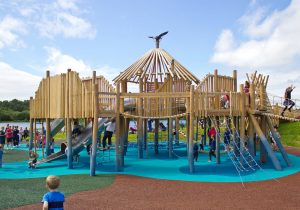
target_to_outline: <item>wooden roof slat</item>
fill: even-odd
[[[152,82],[157,78],[159,82],[163,82],[167,72],[172,77],[176,76],[180,79],[189,80],[194,82],[197,84],[199,83],[199,79],[195,75],[190,72],[181,64],[164,50],[160,48],[156,48],[149,51],[137,61],[130,66],[114,79],[113,80],[115,83],[126,79],[129,82],[134,82],[134,83],[138,82],[139,78],[147,77],[147,81]],[[170,70],[171,62],[174,59],[174,69]],[[139,76],[138,73],[141,68],[142,70],[142,75]]]

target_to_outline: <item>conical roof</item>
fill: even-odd
[[[145,54],[138,60],[121,73],[113,80],[115,83],[126,80],[129,82],[138,83],[140,78],[144,79],[148,82],[154,82],[156,78],[158,82],[163,82],[168,73],[171,77],[178,77],[176,78],[196,83],[197,84],[199,83],[199,79],[189,71],[169,54],[164,50],[160,48],[154,48]],[[172,70],[172,60],[174,60],[174,67]]]

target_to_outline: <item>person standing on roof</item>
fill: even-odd
[[[285,106],[281,114],[281,116],[284,116],[284,112],[287,110],[285,109],[288,109],[290,113],[292,108],[295,104],[291,99],[291,93],[294,89],[296,87],[292,85],[290,86],[287,88],[286,87],[285,94],[285,101],[284,99],[283,105]],[[287,107],[290,106],[289,108]]]

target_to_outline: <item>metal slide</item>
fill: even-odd
[[[64,126],[64,119],[62,118],[58,118],[51,122],[50,126],[51,130],[50,134],[52,137],[56,135]]]
[[[86,146],[91,144],[92,142],[92,122],[90,122],[85,128],[81,135],[77,136],[77,137],[72,139],[72,145],[73,155],[78,155]],[[37,161],[36,165],[41,164],[46,162],[55,160],[60,159],[66,158],[65,150],[67,146],[66,142],[61,144],[61,149],[60,151],[49,156],[45,158],[41,159]],[[105,118],[99,118],[98,121],[98,129],[103,130],[104,128],[104,123],[108,120]]]

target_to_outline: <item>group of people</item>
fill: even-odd
[[[20,142],[28,137],[29,133],[27,127],[23,130],[22,126],[21,128],[20,126],[20,130],[18,126],[10,126],[8,123],[6,127],[7,128],[1,127],[0,132],[0,143],[4,149],[4,147],[5,143],[7,145],[7,149],[13,149],[14,147],[18,147]]]
[[[208,129],[207,133],[209,140],[209,151],[208,156],[209,154],[209,160],[207,161],[211,162],[212,158],[212,156],[216,158],[216,153],[215,155],[216,147],[216,138],[217,132],[214,126],[213,126]],[[203,151],[204,149],[203,141],[204,137],[204,135],[202,135],[202,137],[200,141],[200,149],[199,147],[197,143],[198,142],[195,142],[193,148],[193,152],[194,160],[197,161],[199,152]],[[224,140],[225,150],[229,150],[230,138],[230,133],[229,129],[226,129],[224,133]]]
[[[209,140],[209,150],[208,154],[209,158],[208,162],[211,162],[213,156],[214,157],[216,158],[216,136],[218,135],[222,136],[219,134],[218,134],[216,129],[214,126],[210,126],[207,131],[207,135]],[[232,132],[229,128],[225,128],[223,135],[223,139],[224,147],[225,151],[230,151],[231,149],[230,145]],[[204,151],[204,147],[203,142],[204,136],[203,134],[198,147],[198,145],[196,141],[194,143],[193,150],[194,160],[196,161],[198,160],[198,156],[201,151]],[[244,146],[246,150],[247,148],[247,144],[246,142]],[[272,145],[273,145],[275,141],[271,141]],[[200,149],[199,147],[200,145]]]
[[[217,134],[217,130],[214,126],[210,126],[207,131],[207,135],[209,140],[209,153],[208,151],[209,158],[208,162],[211,162],[213,156],[214,157],[216,158],[215,150],[216,152],[216,136],[218,135],[222,136],[219,134]],[[228,151],[232,150],[231,146],[230,148],[232,132],[230,128],[225,128],[223,135],[224,150],[228,152]],[[203,134],[198,147],[198,145],[196,141],[194,142],[193,149],[193,156],[195,161],[197,162],[199,153],[202,151],[204,151],[204,147],[203,142],[204,136]],[[275,133],[275,137],[271,131],[269,133],[269,138],[271,145],[272,150],[277,151],[278,151],[278,147],[276,142],[276,138],[277,137],[280,137],[278,130],[278,126],[275,125],[274,128]],[[247,145],[248,139],[247,132],[245,132],[245,141],[243,147],[246,150],[248,150],[248,143]],[[240,147],[240,143],[238,141],[236,147]],[[256,133],[256,141],[258,140],[258,136]]]

